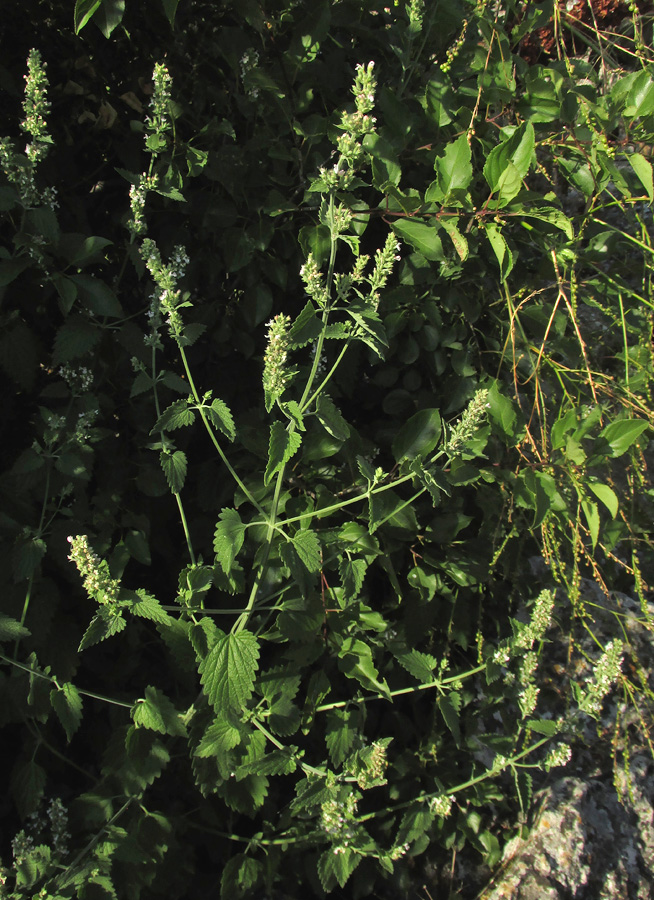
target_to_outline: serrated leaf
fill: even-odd
[[[552,737],[558,733],[559,727],[554,720],[540,719],[542,720],[531,720],[526,723],[526,725],[530,730],[548,737]]]
[[[112,636],[118,633],[124,629],[126,625],[126,621],[117,611],[102,607],[99,612],[91,621],[82,639],[78,648],[79,652]]]
[[[296,426],[301,431],[305,431],[304,419],[299,404],[295,401],[289,401],[282,404],[282,410]]]
[[[238,746],[241,741],[241,734],[238,728],[234,725],[224,716],[218,715],[212,724],[206,730],[195,752],[196,755],[202,758],[206,758],[227,752]]]
[[[315,532],[308,530],[300,530],[291,539],[298,555],[300,559],[309,572],[313,573],[319,571],[321,567],[321,549],[320,542]]]
[[[356,725],[357,715],[356,711],[335,709],[327,712],[326,731],[325,739],[330,758],[334,766],[339,767],[350,752],[358,732]]]
[[[358,467],[361,474],[366,480],[372,483],[375,479],[375,470],[369,461],[364,456],[357,456],[356,458]]]
[[[179,494],[183,487],[187,472],[187,459],[186,454],[182,451],[177,450],[172,453],[169,451],[162,451],[160,454],[160,462],[165,476],[172,493]]]
[[[338,440],[343,441],[347,440],[350,434],[350,427],[338,409],[330,398],[324,394],[320,394],[316,408],[316,416],[327,431]]]
[[[20,638],[29,636],[31,632],[16,620],[0,612],[0,641],[14,641]]]
[[[430,655],[413,649],[408,653],[398,653],[394,654],[399,663],[412,675],[421,682],[427,684],[435,681],[434,670],[439,662]]]
[[[248,776],[254,774],[261,776],[270,776],[293,773],[297,767],[297,761],[296,754],[299,749],[293,745],[282,749],[277,749],[251,762],[239,766],[236,771],[237,782]]]
[[[156,688],[148,685],[145,689],[145,699],[136,702],[132,710],[132,716],[135,726],[174,736],[186,737],[186,728],[178,712],[169,698]]]
[[[413,843],[430,829],[434,821],[434,814],[430,812],[428,806],[423,803],[419,803],[414,807],[409,809],[404,815],[401,821],[396,838],[396,844],[400,845]]]
[[[449,496],[451,492],[450,484],[444,474],[439,470],[426,468],[424,462],[418,457],[410,461],[410,470],[427,490],[432,498],[435,507],[441,500],[441,494],[445,494]]]
[[[237,633],[225,634],[221,632],[213,648],[201,663],[199,669],[202,684],[209,701],[218,712],[230,710],[240,713],[251,696],[256,672],[258,667],[259,649],[258,641],[254,634],[245,630]]]
[[[175,401],[163,412],[150,432],[152,434],[167,430],[173,430],[190,425],[194,422],[195,416],[195,410],[188,405],[187,400],[180,399]]]
[[[12,550],[12,565],[14,577],[14,581],[18,582],[31,577],[39,566],[46,552],[46,543],[42,538],[32,537],[26,537],[19,540]]]
[[[24,819],[37,809],[45,791],[46,775],[45,770],[33,760],[17,764],[11,775],[11,791],[20,816]]]
[[[281,422],[274,422],[271,426],[270,433],[268,461],[264,477],[264,483],[268,485],[273,477],[298,450],[302,442],[302,437],[297,431],[289,432]]]
[[[339,571],[343,592],[345,605],[355,600],[358,596],[361,590],[367,569],[369,564],[365,559],[350,559],[344,556],[339,565]]]
[[[82,698],[77,689],[72,683],[63,683],[59,689],[55,688],[50,692],[50,697],[53,708],[66,734],[69,743],[80,725],[82,717]]]
[[[170,623],[171,619],[170,615],[164,610],[156,598],[142,589],[137,589],[134,593],[137,598],[129,607],[131,613],[137,616],[154,622],[158,624],[165,624]]]
[[[322,853],[317,864],[318,873],[323,890],[328,894],[338,884],[342,889],[350,877],[362,859],[361,855],[356,853],[349,847],[331,847]]]
[[[70,317],[58,330],[54,341],[53,358],[53,365],[57,366],[69,362],[82,356],[94,348],[100,341],[103,333],[100,327],[80,317]]]
[[[315,310],[311,301],[308,301],[293,323],[290,330],[290,344],[292,348],[298,349],[316,340],[319,336],[322,330],[322,324],[320,319],[316,314]]]
[[[243,544],[245,536],[245,526],[236,510],[232,509],[222,509],[214,534],[214,551],[224,573],[228,574],[231,570],[237,555]]]
[[[237,854],[228,861],[223,869],[221,879],[221,900],[237,900],[256,885],[263,869],[262,864],[257,860],[245,854]]]
[[[233,417],[229,407],[221,400],[216,398],[212,401],[211,406],[203,408],[204,413],[214,426],[226,436],[230,441],[234,440],[236,432]]]
[[[289,736],[295,733],[299,728],[301,721],[301,714],[299,709],[289,698],[284,696],[280,699],[271,705],[268,720],[268,725],[271,731],[275,734],[283,736]]]

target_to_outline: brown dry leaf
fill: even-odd
[[[83,124],[86,122],[90,122],[94,125],[97,121],[97,117],[89,110],[85,110],[77,119],[78,124]]]
[[[100,103],[98,119],[96,124],[98,128],[109,129],[113,126],[117,118],[117,111],[107,102]]]
[[[83,95],[87,92],[84,87],[76,82],[69,80],[66,84],[63,89],[63,93],[69,95]]]
[[[135,93],[131,91],[121,95],[120,99],[130,107],[140,114],[143,112],[143,106],[141,102]]]

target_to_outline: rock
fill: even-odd
[[[650,900],[654,895],[654,761],[643,753],[633,758],[619,796],[611,779],[607,776],[588,779],[573,777],[563,777],[541,792],[541,807],[534,826],[526,839],[517,838],[506,846],[503,865],[490,886],[481,893],[479,900],[618,900]]]

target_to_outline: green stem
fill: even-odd
[[[219,443],[202,407],[202,401],[199,395],[194,382],[183,347],[178,345],[180,353],[188,380],[194,399],[197,404],[202,419],[209,436],[217,451],[223,463],[241,490],[248,500],[257,510],[261,514],[265,517],[265,512],[239,477],[227,458]]]
[[[333,376],[338,366],[342,360],[346,352],[350,345],[350,338],[345,343],[330,370],[317,389],[313,393],[306,402],[304,406],[301,410],[304,414],[305,409],[309,408],[320,394]]]
[[[284,750],[288,749],[279,741],[262,725],[258,719],[252,718],[252,723],[277,749]],[[305,774],[312,774],[322,778],[326,777],[325,771],[317,769],[299,760],[297,760]]]
[[[135,798],[130,797],[112,817],[75,857],[64,873],[56,877],[55,881],[58,885],[58,889],[63,889],[74,880],[75,869],[81,861],[96,845],[100,840],[104,833],[114,824],[133,802]]]
[[[373,819],[390,812],[395,812],[409,807],[420,801],[424,801],[441,796],[452,796],[488,779],[497,775],[501,769],[495,770],[491,769],[478,776],[470,779],[444,791],[437,791],[421,795],[417,798],[376,811],[356,818],[356,822],[361,823]],[[508,759],[504,768],[514,765],[517,761],[533,752],[548,742],[551,738],[543,738],[515,756]]]
[[[485,664],[476,667],[461,674],[432,682],[411,687],[390,691],[390,696],[394,697],[431,689],[440,689],[445,685],[454,683],[484,671],[486,667]],[[380,694],[378,695],[373,695],[325,704],[316,707],[315,712],[323,712],[338,708],[342,708],[352,704],[364,704],[369,702],[388,698]]]
[[[190,558],[193,566],[197,563],[191,541],[190,535],[184,510],[180,494],[178,493],[174,493],[177,503],[182,523]]]
[[[0,661],[3,661],[41,679],[46,680],[53,684],[59,689],[59,684],[56,678],[48,675],[38,670],[32,668],[0,653]],[[127,703],[113,699],[107,696],[78,688],[78,693],[82,695],[131,710],[134,704]]]
[[[36,537],[40,539],[42,535],[49,494],[51,471],[51,462],[49,459],[46,466],[46,481],[45,485],[41,511]],[[32,572],[29,579],[20,620],[20,625],[24,626],[29,608],[34,580],[34,572]],[[16,639],[14,646],[14,660],[17,659],[19,645],[21,639],[19,635]]]

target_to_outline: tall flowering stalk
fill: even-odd
[[[27,62],[28,71],[25,77],[26,84],[23,104],[24,118],[20,125],[21,129],[31,138],[26,145],[24,153],[17,152],[13,142],[7,138],[0,139],[0,166],[10,183],[16,187],[20,201],[25,208],[32,208],[45,205],[54,209],[57,205],[55,188],[38,189],[36,182],[37,165],[45,158],[53,141],[48,131],[46,118],[50,105],[47,96],[48,82],[44,64],[39,50],[31,49]]]

